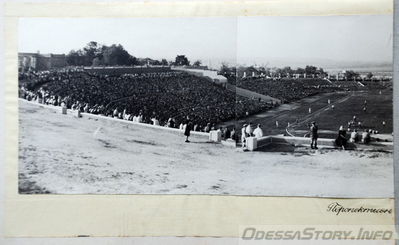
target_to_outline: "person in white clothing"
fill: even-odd
[[[256,129],[255,129],[253,133],[256,138],[260,138],[263,137],[263,130],[261,128],[261,124],[258,124]]]
[[[253,130],[252,123],[248,123],[250,124],[246,127],[245,132],[247,136],[248,137],[252,137],[253,135]]]
[[[153,123],[153,125],[158,126],[160,125],[158,119],[154,118],[151,119]]]
[[[117,117],[119,113],[118,108],[115,108],[114,112],[113,110],[113,117]]]
[[[368,144],[370,142],[371,138],[370,134],[368,130],[364,130],[362,134],[362,138],[361,140],[363,144]]]
[[[353,143],[357,142],[358,140],[358,134],[356,129],[354,129],[351,134],[350,139],[349,141]]]

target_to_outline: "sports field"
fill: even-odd
[[[309,116],[309,120],[304,120],[298,125],[297,129],[307,129],[307,123],[311,120],[317,121],[322,129],[337,131],[340,125],[347,126],[347,122],[351,120],[355,115],[358,120],[362,122],[363,128],[368,129],[376,130],[384,134],[391,134],[393,131],[393,110],[392,91],[386,90],[379,94],[379,91],[364,91],[348,93],[347,98],[334,103],[334,109],[330,106],[327,105],[322,109]],[[364,101],[367,101],[367,107],[366,111],[363,111]],[[385,121],[385,126],[383,125],[382,121]]]
[[[325,130],[337,132],[340,125],[347,127],[347,123],[355,116],[362,122],[364,128],[376,130],[384,134],[391,134],[393,131],[393,96],[392,90],[388,89],[383,91],[375,90],[348,92],[325,93],[313,96],[288,104],[284,104],[272,110],[257,114],[237,121],[236,127],[240,128],[245,123],[251,122],[255,124],[261,123],[265,135],[282,134],[286,134],[286,128],[288,123],[296,129],[303,131],[308,129],[308,125],[312,120],[317,122],[320,130]],[[222,124],[223,126],[236,124],[232,121]],[[367,99],[367,108],[366,112],[363,111],[364,103]],[[276,126],[276,121],[278,121],[279,127]],[[309,114],[309,106],[312,110]],[[381,123],[385,120],[385,126]],[[327,103],[329,99],[331,104]]]

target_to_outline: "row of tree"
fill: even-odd
[[[166,66],[170,65],[181,66],[189,66],[190,62],[185,55],[177,55],[174,61],[168,61],[165,59],[158,60],[149,58],[137,58],[133,56],[126,51],[122,45],[118,44],[119,45],[113,44],[110,46],[103,45],[98,43],[94,41],[90,41],[86,46],[81,49],[77,50],[71,50],[66,56],[67,63],[72,66],[133,66],[156,65],[161,65]],[[193,63],[194,66],[200,66],[201,62],[198,60]]]
[[[137,64],[137,59],[131,55],[124,49],[122,45],[116,45],[114,44],[110,46],[101,45],[96,42],[92,41],[87,44],[83,49],[76,50],[72,50],[68,53],[66,57],[68,65],[77,66],[87,66],[114,65],[133,65]]]

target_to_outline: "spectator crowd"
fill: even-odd
[[[304,78],[300,79],[286,78],[269,78],[249,77],[247,78],[236,81],[238,87],[276,98],[282,101],[282,103],[287,103],[320,93],[347,90],[358,90],[360,85],[353,81],[336,81],[332,82],[321,78]]]
[[[268,109],[272,107],[270,103],[239,96],[235,93],[204,78],[182,72],[147,73],[137,74],[111,75],[98,74],[79,70],[70,70],[66,69],[61,71],[52,71],[19,73],[20,97],[29,100],[35,100],[45,104],[58,105],[63,105],[70,109],[122,119],[171,127],[178,127],[184,122],[186,117],[189,116],[193,124],[193,131],[204,131],[213,127],[218,123],[239,118]]]

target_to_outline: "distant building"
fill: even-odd
[[[61,68],[67,66],[66,58],[65,54],[51,54],[29,53],[18,53],[18,60],[19,66],[18,66],[20,71],[26,71],[30,69],[37,70],[37,71],[42,70],[48,70],[56,68]]]

